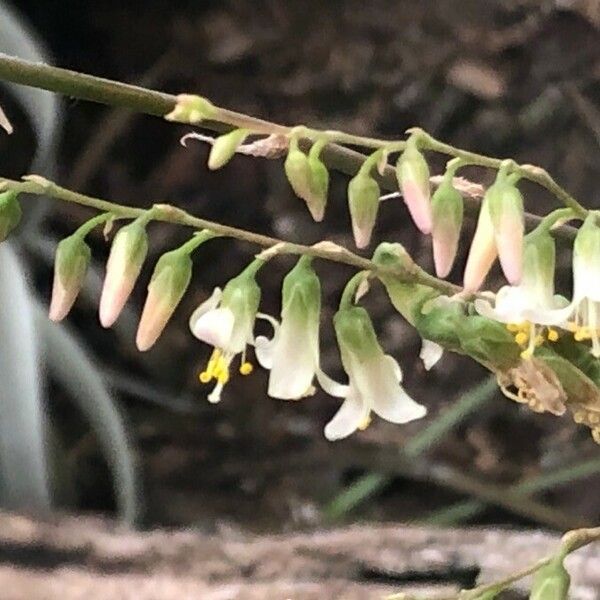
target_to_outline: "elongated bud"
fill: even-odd
[[[348,201],[352,224],[354,238],[357,248],[364,248],[368,246],[370,242],[372,233],[377,217],[379,206],[380,189],[378,184],[371,176],[360,173],[350,180],[348,187]]]
[[[327,200],[329,184],[329,174],[327,168],[317,155],[310,153],[308,159],[310,175],[310,195],[306,202],[311,215],[316,222],[322,221],[325,211]]]
[[[91,258],[91,252],[89,247],[85,242],[82,236],[75,234],[64,239],[58,244],[55,257],[53,288],[49,312],[49,318],[53,321],[58,322],[65,318],[71,309],[82,286]]]
[[[469,252],[465,269],[463,281],[465,291],[470,292],[475,292],[481,287],[497,256],[497,252],[494,234],[494,229],[489,211],[489,200],[486,194],[483,200],[480,210],[476,228]]]
[[[556,557],[548,564],[540,568],[535,575],[531,591],[529,597],[530,600],[567,600],[570,583],[570,577],[560,557]]]
[[[489,210],[494,229],[494,234],[500,263],[505,276],[511,285],[516,285],[520,282],[522,274],[524,227],[524,212],[522,195],[516,186],[500,175],[496,182],[488,190],[486,194],[489,201]]]
[[[218,137],[215,141],[210,152],[208,160],[208,168],[211,170],[216,170],[228,163],[235,153],[240,145],[244,142],[249,133],[248,129],[236,129],[228,133]]]
[[[292,139],[290,143],[290,148],[283,166],[288,180],[295,194],[304,200],[310,197],[311,193],[310,181],[311,179],[311,171],[307,155],[298,148],[297,141]]]
[[[579,230],[575,239],[573,250],[573,263],[574,297],[578,300],[587,297],[596,302],[600,302],[600,228],[598,224],[599,213],[591,210]]]
[[[422,233],[429,234],[432,229],[432,221],[430,199],[429,167],[423,155],[417,148],[414,142],[409,141],[406,148],[399,158],[396,167],[397,180],[407,207],[415,224]]]
[[[140,272],[148,250],[148,239],[144,223],[137,220],[132,223],[120,229],[114,238],[107,264],[105,278],[100,301],[99,315],[102,326],[108,328],[116,321],[132,291]]]
[[[22,213],[17,193],[11,190],[9,190],[4,192],[0,193],[0,242],[4,241],[17,226],[21,219]]]
[[[151,348],[158,339],[189,286],[192,274],[192,260],[188,253],[175,250],[161,256],[156,265],[148,287],[148,293],[138,328],[136,339],[137,348],[141,351],[145,351]]]
[[[173,110],[164,116],[166,120],[171,121],[194,124],[205,120],[209,120],[215,117],[219,110],[208,100],[200,96],[187,94],[181,94],[177,96],[177,102]]]
[[[444,278],[449,274],[457,253],[464,212],[464,204],[462,196],[449,181],[443,181],[432,197],[432,230],[434,262],[437,276]]]

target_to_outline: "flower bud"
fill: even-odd
[[[193,124],[206,120],[214,118],[219,110],[207,99],[196,95],[184,94],[177,95],[177,102],[172,111],[165,115],[165,120]]]
[[[567,600],[570,583],[570,578],[569,574],[565,568],[561,559],[557,557],[552,560],[549,564],[545,565],[538,570],[535,576],[529,598],[531,600]]]
[[[416,148],[415,144],[409,142],[406,148],[399,158],[396,167],[397,180],[407,207],[415,224],[422,233],[429,234],[432,228],[432,222],[430,200],[429,168],[423,154]]]
[[[102,326],[108,328],[116,321],[132,291],[140,272],[148,250],[148,239],[145,226],[137,220],[120,229],[114,238],[107,264],[105,278],[100,301],[99,315]]]
[[[309,198],[305,199],[308,208],[314,220],[318,222],[323,220],[327,199],[329,184],[329,174],[327,168],[317,155],[310,154],[308,159],[310,174],[310,188],[311,192]]]
[[[490,216],[493,224],[495,241],[500,262],[503,272],[508,281],[512,285],[517,285],[520,281],[522,274],[524,227],[524,212],[522,195],[515,185],[503,178],[492,185],[485,194],[488,198]]]
[[[176,250],[162,254],[156,265],[148,287],[148,293],[138,328],[136,339],[137,348],[141,351],[145,351],[151,348],[159,337],[182,298],[189,285],[192,274],[192,260],[188,253]]]
[[[293,141],[284,163],[284,169],[288,180],[295,194],[304,200],[310,197],[311,193],[311,188],[310,184],[311,176],[311,171],[307,155],[300,150]]]
[[[373,229],[376,221],[379,205],[380,188],[376,181],[370,176],[358,173],[354,178],[350,180],[348,187],[348,201],[351,218],[355,244],[359,248],[364,248],[368,246],[370,242]]]
[[[235,153],[240,145],[244,142],[249,133],[248,129],[236,129],[228,133],[218,137],[215,141],[210,152],[208,160],[208,168],[211,170],[216,170],[228,163]]]
[[[22,214],[17,192],[10,190],[0,193],[0,242],[4,241],[12,231],[16,228],[20,221]]]
[[[73,305],[83,283],[91,257],[91,252],[89,247],[85,242],[82,236],[75,234],[64,239],[58,244],[55,257],[53,288],[49,312],[49,318],[57,323],[66,317]]]
[[[469,252],[465,269],[463,280],[465,291],[470,292],[476,292],[482,285],[497,256],[497,252],[494,234],[494,229],[489,210],[489,201],[487,193],[482,202],[476,228]]]
[[[434,262],[437,276],[444,278],[449,274],[457,253],[463,219],[464,207],[462,195],[448,182],[444,181],[432,196],[432,230]]]

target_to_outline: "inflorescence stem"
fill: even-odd
[[[264,248],[278,247],[278,254],[306,255],[348,265],[361,270],[367,270],[376,274],[384,272],[395,275],[405,281],[422,283],[447,294],[454,294],[460,291],[459,287],[434,277],[422,269],[415,263],[393,269],[385,269],[377,266],[373,262],[331,242],[324,242],[310,246],[288,242],[279,239],[196,217],[177,207],[168,204],[156,203],[149,209],[131,207],[71,191],[37,175],[29,175],[22,182],[0,178],[0,191],[9,189],[21,193],[47,196],[95,209],[104,213],[109,213],[116,219],[134,219],[147,214],[151,211],[150,220],[171,223],[191,227],[198,230],[207,229],[218,235],[248,242]]]
[[[60,93],[72,97],[130,109],[140,112],[163,117],[173,110],[177,103],[177,96],[128,84],[118,82],[41,63],[37,63],[0,53],[0,79]],[[325,138],[329,142],[323,154],[323,160],[327,166],[351,175],[355,174],[366,157],[338,144],[376,149],[384,148],[391,152],[402,151],[406,145],[405,141],[386,140],[349,134],[339,131],[324,131],[306,127],[292,127],[274,123],[215,106],[215,119],[201,122],[202,127],[216,131],[222,131],[227,128],[244,128],[258,135],[281,135],[288,136],[294,131],[301,130],[303,138],[312,141]],[[416,128],[408,131],[417,136],[420,149],[433,151],[464,159],[472,164],[497,170],[504,161],[460,149],[437,140],[423,130]],[[513,171],[522,177],[536,183],[545,188],[566,206],[574,210],[577,215],[585,216],[587,211],[576,199],[565,190],[543,169],[534,165],[515,165]]]

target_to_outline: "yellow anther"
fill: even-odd
[[[368,428],[371,423],[372,419],[370,413],[361,421],[361,422],[358,426],[359,430],[363,431]]]
[[[202,371],[204,372],[199,373],[198,377],[200,382],[204,384],[209,383],[212,378],[211,374],[207,371]]]
[[[586,340],[589,336],[588,336],[586,331],[584,328],[580,328],[575,331],[574,336],[575,341],[582,341]]]
[[[240,374],[244,375],[248,375],[252,373],[254,367],[253,366],[251,362],[245,361],[240,366],[239,370]]]
[[[522,351],[520,355],[522,359],[529,359],[531,358],[533,354],[533,350],[530,348],[525,349],[527,350]]]
[[[547,337],[550,342],[554,342],[558,341],[559,337],[559,333],[555,330],[550,328],[551,329],[548,329]]]
[[[541,346],[544,342],[545,341],[543,336],[541,335],[537,335],[535,338],[535,346],[537,347]]]
[[[514,333],[518,332],[523,328],[518,324],[513,323],[509,323],[507,324],[506,325],[506,329],[510,332]]]
[[[229,375],[228,370],[222,370],[224,371],[220,371],[216,377],[217,380],[219,384],[224,385],[228,382],[229,378]]]
[[[525,331],[521,331],[515,335],[515,339],[516,343],[520,345],[524,345],[528,343],[529,337],[528,333],[524,332]]]

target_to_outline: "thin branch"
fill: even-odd
[[[167,204],[158,202],[153,205],[152,220],[182,225],[196,229],[208,229],[219,235],[233,238],[254,244],[264,248],[273,248],[277,245],[276,254],[308,255],[326,260],[348,265],[358,269],[379,273],[391,274],[406,282],[421,283],[446,294],[455,294],[461,291],[460,287],[432,276],[422,269],[415,262],[392,269],[379,267],[373,262],[331,242],[323,242],[310,246],[290,242],[196,217],[177,207]],[[102,212],[110,213],[117,218],[136,218],[148,212],[147,209],[131,207],[71,191],[37,175],[29,175],[22,182],[0,178],[0,191],[10,189],[20,193],[42,195],[92,208]]]
[[[40,63],[35,63],[0,53],[0,79],[60,93],[68,96],[130,109],[157,116],[164,116],[173,110],[177,103],[177,96]],[[224,125],[235,128],[245,128],[256,134],[269,135],[289,135],[293,129],[299,130],[308,141],[323,137],[330,141],[323,152],[324,161],[327,166],[351,175],[355,174],[365,158],[362,154],[353,152],[333,142],[371,148],[387,148],[391,151],[401,150],[404,146],[404,141],[388,140],[358,136],[336,131],[322,131],[304,127],[298,128],[277,124],[216,106],[216,121],[203,121],[201,126],[216,131],[223,131]],[[515,170],[524,178],[534,182],[545,188],[581,216],[585,216],[587,210],[543,169],[532,165],[515,165]],[[441,142],[419,129],[414,129],[420,139],[422,148],[465,159],[474,164],[496,169],[502,164],[503,160],[472,153]],[[383,177],[385,189],[396,190],[396,185],[393,170],[389,166]]]

